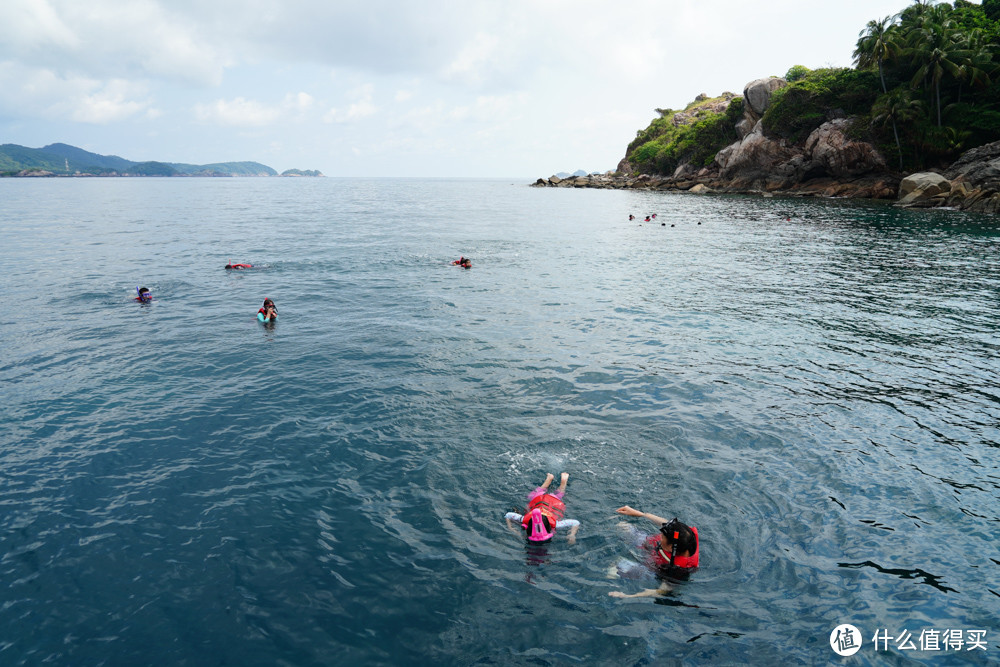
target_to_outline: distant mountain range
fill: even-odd
[[[40,148],[30,148],[14,144],[0,144],[0,176],[190,176],[213,177],[256,176],[279,176],[278,172],[272,168],[257,162],[229,162],[200,165],[151,161],[145,162],[135,162],[116,156],[101,155],[62,143],[56,143]],[[284,172],[280,176],[324,176],[320,171],[291,169]]]

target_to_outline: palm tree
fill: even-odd
[[[914,0],[913,4],[903,10],[900,14],[903,23],[914,23],[919,24],[935,6],[936,0]]]
[[[939,22],[926,16],[921,27],[913,29],[908,35],[909,47],[908,52],[919,66],[911,81],[911,87],[929,83],[933,86],[937,117],[937,125],[941,127],[941,114],[940,83],[947,75],[958,80],[962,75],[961,64],[968,54],[960,34],[951,20],[945,18]]]
[[[883,126],[887,123],[891,123],[899,157],[899,170],[903,171],[903,162],[902,149],[896,124],[906,124],[918,116],[923,105],[920,101],[912,99],[909,92],[903,88],[897,88],[890,94],[885,94],[878,99],[872,109],[873,116],[871,124]]]
[[[898,34],[895,28],[896,16],[889,16],[877,21],[873,20],[868,23],[865,29],[860,32],[858,41],[853,56],[856,67],[864,70],[877,65],[884,94],[887,92],[883,69],[883,62],[888,59],[895,58],[900,49],[897,41]]]
[[[964,44],[966,53],[960,65],[959,89],[957,102],[961,103],[962,87],[967,80],[972,87],[985,87],[992,84],[990,73],[996,69],[991,49],[986,40],[983,31],[975,28],[966,34]]]

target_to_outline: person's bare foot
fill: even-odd
[[[567,472],[563,472],[560,476],[560,485],[558,491],[561,492],[565,492],[568,481],[569,476]]]
[[[549,489],[548,488],[554,479],[554,475],[550,473],[548,473],[541,487],[545,489]]]

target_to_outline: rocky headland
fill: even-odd
[[[696,159],[680,160],[671,174],[636,173],[631,155],[640,144],[633,142],[615,171],[594,175],[540,178],[533,185],[542,187],[645,189],[707,193],[734,193],[810,197],[830,197],[896,200],[899,206],[920,207],[946,206],[970,211],[992,213],[1000,212],[1000,141],[966,151],[948,168],[910,174],[893,170],[880,150],[857,131],[857,119],[839,109],[828,110],[826,119],[799,140],[768,130],[763,120],[776,92],[789,84],[784,78],[772,77],[752,81],[745,86],[742,97],[728,92],[713,100],[702,94],[687,109],[664,117],[676,128],[712,117],[725,124],[735,140],[721,148],[699,166]]]

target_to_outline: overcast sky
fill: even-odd
[[[849,66],[856,38],[868,21],[901,11],[910,0],[771,0],[755,3],[744,0],[490,0],[366,0],[0,0],[0,142],[38,147],[58,141],[129,159],[197,163],[256,160],[282,171],[289,168],[319,169],[329,176],[486,176],[536,178],[561,171],[614,169],[630,140],[656,116],[654,108],[682,108],[700,93],[740,92],[751,79],[783,74],[792,66]]]

